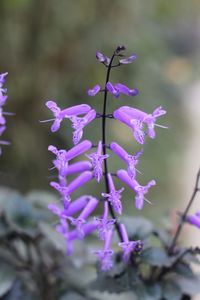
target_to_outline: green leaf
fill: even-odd
[[[191,295],[191,296],[196,295],[200,293],[200,274],[193,278],[188,278],[180,276],[178,276],[175,279],[177,283],[181,289],[181,290],[184,294]]]
[[[143,240],[148,237],[152,233],[153,229],[153,224],[148,220],[142,217],[136,217],[132,218],[132,217],[127,216],[122,218],[122,222],[125,224],[128,234],[129,238],[133,240],[137,240],[139,239]]]
[[[48,223],[41,222],[39,225],[39,227],[44,236],[49,240],[56,249],[62,251],[62,252],[66,252],[66,242],[64,238],[64,237],[61,236],[52,226],[47,224]]]
[[[162,296],[167,300],[180,300],[182,296],[182,292],[179,286],[175,282],[168,280],[166,280],[162,282],[162,292],[163,292]]]
[[[157,266],[159,267],[163,266],[168,267],[172,264],[173,261],[172,258],[170,258],[162,248],[156,247],[146,248],[141,254],[140,257],[143,262],[148,263],[153,266]]]
[[[12,224],[22,228],[28,228],[32,227],[37,224],[36,223],[34,219],[34,216],[32,207],[24,197],[18,193],[17,192],[13,192],[7,200],[6,204],[5,205],[5,212],[7,220]]]
[[[140,299],[145,300],[160,300],[161,298],[161,288],[159,284],[151,283],[146,284],[142,283],[135,287],[135,291],[138,297],[138,300]]]
[[[192,278],[196,277],[195,276],[190,266],[187,264],[183,262],[179,262],[179,264],[178,262],[173,270],[177,273],[185,277]]]
[[[75,292],[69,292],[67,293],[60,298],[60,300],[73,300],[71,299],[76,300],[88,300],[90,299],[86,298]]]
[[[0,297],[1,297],[7,293],[12,287],[15,279],[15,274],[13,269],[9,266],[3,263],[0,263]]]

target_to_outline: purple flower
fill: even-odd
[[[47,101],[46,104],[47,108],[49,108],[53,113],[55,118],[49,120],[43,121],[41,122],[54,121],[51,127],[51,131],[54,132],[58,131],[61,123],[64,118],[70,118],[70,117],[84,114],[90,111],[91,107],[89,105],[85,104],[78,105],[67,108],[62,110],[57,106],[56,102],[52,101]]]
[[[100,62],[107,66],[110,64],[110,58],[109,58],[101,53],[102,52],[97,51],[96,54],[97,61],[98,59],[99,61]]]
[[[49,211],[50,209],[52,213],[56,215],[60,218],[66,218],[76,213],[82,209],[86,206],[88,202],[91,197],[92,196],[85,195],[83,196],[81,196],[75,200],[71,203],[69,204],[68,208],[63,210],[58,206],[57,205],[52,203],[48,205]]]
[[[107,82],[106,87],[109,92],[115,97],[117,98],[121,95],[120,94],[119,90],[115,88],[113,84],[111,82]]]
[[[133,133],[134,136],[137,142],[141,144],[144,144],[144,138],[146,133],[150,138],[155,138],[155,132],[154,127],[156,126],[164,128],[167,128],[163,126],[156,124],[156,118],[165,114],[167,112],[160,107],[156,108],[152,114],[148,114],[140,110],[126,106],[124,106],[114,111],[113,115],[116,120],[117,118],[120,122],[124,123],[132,129]],[[144,133],[144,125],[146,124],[148,129],[147,133],[145,131]]]
[[[5,104],[7,99],[7,95],[5,95],[7,91],[7,89],[5,88],[3,88],[3,86],[6,80],[5,77],[6,77],[8,73],[7,72],[5,73],[0,74],[0,107],[1,107]]]
[[[102,141],[99,141],[98,145],[97,152],[92,153],[87,155],[86,153],[86,156],[91,160],[94,171],[94,175],[98,183],[100,181],[103,175],[103,171],[102,167],[104,159],[106,159],[110,156],[108,154],[104,155],[102,155]]]
[[[81,118],[81,117],[74,116],[70,117],[69,118],[72,123],[72,128],[74,129],[73,136],[73,141],[74,145],[78,144],[82,137],[83,133],[83,128],[95,119],[96,115],[96,111],[93,109],[89,111],[85,116]]]
[[[50,186],[57,190],[60,194],[63,202],[64,208],[65,209],[67,209],[71,200],[69,190],[67,186],[63,186],[60,184],[56,182],[50,182]]]
[[[67,152],[67,159],[68,161],[75,158],[76,157],[91,149],[92,148],[92,144],[91,141],[87,140],[85,140],[83,141],[69,150]]]
[[[91,170],[92,168],[92,164],[90,162],[86,161],[81,161],[74,163],[70,165],[69,164],[65,171],[64,175],[66,176],[81,172],[88,171],[86,170]]]
[[[148,191],[150,188],[156,184],[156,181],[154,180],[149,181],[147,185],[146,186],[142,186],[134,179],[133,181],[131,178],[128,174],[128,172],[124,170],[118,170],[117,173],[118,178],[129,186],[136,194],[135,201],[136,199],[136,208],[140,210],[142,209],[144,204],[144,200],[150,203],[144,196]]]
[[[194,215],[187,216],[186,221],[191,224],[197,227],[198,228],[200,228],[200,211],[198,212]]]
[[[88,89],[87,93],[89,97],[90,96],[94,96],[101,90],[101,86],[97,84],[98,85],[95,85],[92,89]]]
[[[129,89],[127,86],[120,83],[118,83],[114,85],[115,89],[119,91],[119,92],[124,94],[128,96],[134,96],[138,95],[139,91],[136,89]]]
[[[83,224],[87,221],[86,220],[91,213],[93,212],[97,205],[99,201],[95,198],[91,196],[90,195],[90,199],[87,204],[84,208],[81,213],[77,218],[69,217],[68,218],[71,222],[72,225],[75,225],[77,230],[79,234],[79,238],[81,239],[84,238]]]
[[[105,193],[102,193],[102,196],[106,198],[112,205],[114,210],[119,214],[123,213],[122,212],[122,208],[121,199],[121,193],[123,192],[124,188],[121,188],[121,189],[117,191],[115,188],[112,178],[111,174],[109,173],[108,172],[108,177],[109,189],[110,193],[109,194]]]
[[[105,240],[107,233],[112,227],[112,225],[117,221],[114,219],[108,219],[108,203],[106,200],[104,203],[104,212],[102,218],[99,218],[95,217],[95,221],[96,221],[98,225],[99,235],[100,240]]]
[[[83,185],[89,181],[93,178],[92,172],[88,171],[85,171],[75,179],[67,186],[63,186],[56,182],[50,182],[50,185],[58,191],[61,195],[63,200],[64,208],[67,209],[71,200],[70,195],[76,190]]]
[[[124,224],[120,224],[120,229],[121,235],[123,239],[123,242],[118,243],[119,247],[121,247],[123,251],[123,260],[126,262],[128,262],[131,254],[136,248],[137,250],[138,244],[141,244],[141,242],[140,240],[136,241],[129,241],[128,235],[125,227]]]
[[[84,167],[86,171],[89,167],[89,161],[86,165],[86,162],[83,164],[80,162],[75,165],[68,166],[68,162],[74,158],[80,155],[88,150],[92,148],[92,143],[88,140],[84,140],[84,141],[68,150],[69,151],[63,150],[64,149],[59,150],[54,146],[50,145],[47,149],[56,155],[56,160],[53,161],[54,165],[58,170],[60,175],[65,176],[69,173],[74,171],[78,169],[83,172]],[[88,168],[86,168],[87,164]]]
[[[120,158],[128,165],[128,175],[133,179],[135,178],[136,174],[136,167],[135,167],[138,163],[138,159],[143,152],[143,148],[142,150],[137,152],[135,155],[131,155],[126,152],[118,143],[114,142],[113,141],[110,145],[110,149]]]
[[[100,262],[101,266],[101,270],[103,271],[107,271],[111,269],[113,265],[112,257],[114,252],[110,248],[112,237],[113,233],[112,230],[109,230],[106,235],[105,241],[104,242],[104,246],[103,250],[99,250],[94,252],[97,256]]]
[[[128,64],[133,62],[137,57],[137,55],[136,54],[132,54],[132,55],[126,58],[121,59],[119,60],[120,64]]]

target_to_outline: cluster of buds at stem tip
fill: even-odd
[[[134,195],[136,209],[142,210],[145,202],[152,203],[145,197],[150,188],[156,184],[155,180],[150,180],[146,185],[142,185],[138,182],[137,173],[143,174],[137,168],[140,158],[143,153],[143,149],[133,153],[128,152],[116,141],[109,141],[106,145],[106,139],[105,120],[111,116],[115,120],[121,122],[131,129],[135,140],[139,144],[144,144],[147,137],[154,139],[156,135],[155,130],[156,126],[166,128],[156,123],[158,118],[167,112],[159,106],[151,113],[144,112],[136,108],[126,106],[122,106],[113,111],[112,114],[107,114],[106,109],[107,97],[113,98],[119,98],[122,94],[131,97],[138,95],[138,90],[134,88],[130,88],[121,83],[112,83],[109,78],[111,69],[118,66],[130,64],[136,59],[136,55],[132,54],[127,57],[124,55],[125,47],[119,45],[110,58],[98,51],[96,55],[97,60],[105,66],[107,70],[105,85],[103,87],[98,84],[87,90],[88,96],[94,96],[101,92],[104,100],[102,114],[97,113],[94,108],[86,104],[82,104],[62,109],[53,101],[47,101],[46,106],[50,109],[53,114],[53,118],[42,122],[52,121],[51,131],[55,132],[60,129],[61,123],[66,119],[71,121],[73,130],[72,137],[72,145],[70,149],[58,149],[51,144],[48,149],[54,156],[52,169],[56,169],[58,173],[57,180],[50,182],[50,185],[60,193],[60,204],[52,203],[47,207],[59,218],[59,222],[55,229],[66,239],[67,249],[67,254],[73,253],[73,241],[77,239],[83,239],[89,234],[93,232],[97,232],[100,240],[104,242],[101,250],[95,250],[94,252],[99,260],[103,271],[109,270],[113,264],[113,256],[114,252],[111,246],[113,242],[113,231],[116,229],[120,238],[118,245],[122,252],[122,258],[125,263],[129,263],[132,254],[140,252],[143,247],[143,241],[130,241],[124,224],[120,223],[117,217],[123,214],[123,196],[124,186],[118,187],[113,176],[121,182],[130,188]],[[99,183],[105,179],[105,189],[98,195],[94,196],[90,195],[83,195],[75,200],[73,193],[90,181],[95,179]],[[87,139],[83,140],[85,126],[91,126],[92,121],[102,118],[102,135],[100,139],[93,141]],[[110,158],[115,155],[124,163],[124,169],[108,171],[108,163]],[[99,205],[102,211],[99,215],[94,217],[94,212]],[[81,155],[84,155],[84,160],[73,161]],[[70,181],[70,175],[74,175],[74,179]]]
[[[9,112],[5,112],[3,109],[3,106],[6,104],[8,96],[7,95],[7,90],[4,86],[6,79],[6,77],[8,73],[7,72],[5,73],[0,74],[0,135],[1,137],[6,128],[6,120],[5,116],[10,115],[12,115],[13,114]],[[7,145],[11,144],[9,142],[4,140],[0,140],[0,155],[2,154],[2,150],[1,145]]]

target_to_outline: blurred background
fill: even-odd
[[[4,138],[12,142],[10,147],[4,147],[1,158],[1,169],[0,180],[1,184],[18,190],[25,193],[31,190],[50,190],[49,179],[52,156],[47,150],[49,143],[61,148],[70,148],[72,132],[69,123],[62,124],[61,130],[53,135],[50,131],[50,123],[42,124],[38,121],[51,118],[51,113],[45,107],[46,99],[55,99],[61,108],[82,103],[88,103],[100,112],[102,108],[102,97],[89,98],[86,93],[86,89],[98,83],[103,84],[105,80],[105,67],[96,61],[95,54],[97,49],[109,57],[118,44],[126,45],[127,54],[136,53],[139,57],[133,64],[114,69],[112,75],[113,82],[122,82],[133,88],[139,88],[140,94],[135,98],[122,97],[119,99],[109,98],[109,112],[123,104],[138,107],[148,112],[161,105],[167,110],[167,115],[159,120],[160,124],[167,125],[169,130],[157,128],[157,138],[153,140],[148,139],[144,147],[144,153],[138,168],[143,174],[138,177],[142,184],[155,177],[157,185],[147,196],[154,203],[150,208],[147,203],[143,212],[159,223],[162,218],[159,214],[181,206],[188,198],[191,192],[199,164],[200,81],[199,76],[200,40],[200,0],[176,0],[172,2],[160,0],[145,1],[133,0],[98,1],[46,0],[0,0],[0,72],[9,72],[6,83],[9,98],[6,110],[16,113],[15,117],[8,117],[8,123]],[[111,120],[108,132],[108,140],[115,140],[132,152],[140,149],[125,127]],[[101,138],[99,130],[100,120],[96,120],[85,131],[84,137],[96,141]],[[116,160],[110,160],[110,167],[113,171],[118,167],[124,167]],[[125,195],[128,203],[133,203],[133,195],[129,191]],[[91,185],[83,188],[81,192],[87,192]],[[97,195],[102,190],[102,186],[98,186]],[[133,209],[133,214],[139,213]]]
[[[7,118],[7,129],[3,135],[3,139],[10,141],[12,145],[3,147],[0,166],[0,297],[5,300],[18,299],[67,300],[88,298],[72,298],[70,291],[77,290],[81,296],[87,283],[97,275],[94,267],[89,270],[87,264],[95,264],[95,256],[90,254],[94,246],[90,240],[86,243],[77,243],[76,254],[69,259],[66,255],[66,247],[64,239],[58,235],[52,226],[57,221],[47,209],[48,203],[58,200],[59,196],[49,185],[50,177],[57,174],[53,171],[49,171],[53,157],[47,150],[49,144],[68,149],[72,146],[72,133],[71,124],[67,121],[62,123],[60,130],[54,134],[50,132],[51,123],[42,123],[38,121],[52,118],[52,113],[44,106],[47,100],[55,100],[61,108],[83,103],[88,103],[98,111],[102,111],[102,93],[91,99],[86,94],[87,89],[98,83],[104,85],[106,68],[96,60],[94,53],[98,50],[109,57],[119,44],[126,45],[126,55],[137,53],[138,59],[133,64],[112,69],[111,81],[115,83],[120,82],[130,87],[139,89],[139,96],[132,98],[122,96],[119,100],[110,96],[108,100],[108,113],[123,105],[134,106],[150,113],[161,104],[168,114],[159,119],[159,124],[166,125],[168,129],[157,128],[155,141],[147,138],[138,168],[143,173],[138,175],[138,181],[145,185],[150,179],[156,179],[157,185],[147,194],[152,206],[147,203],[142,211],[136,211],[134,204],[134,196],[128,188],[124,193],[123,200],[124,212],[130,215],[130,227],[140,239],[139,233],[150,235],[153,231],[151,223],[137,218],[148,215],[155,225],[166,225],[172,232],[176,229],[177,211],[182,211],[192,192],[196,175],[200,164],[200,79],[199,75],[200,47],[200,0],[176,0],[172,1],[154,0],[149,1],[133,0],[103,0],[99,1],[83,0],[0,0],[0,73],[9,72],[6,83],[9,98],[5,110],[16,114]],[[130,131],[126,127],[113,120],[107,120],[107,142],[115,140],[132,154],[141,148],[134,140]],[[100,121],[98,118],[84,130],[84,138],[89,138],[96,144],[101,137]],[[98,197],[104,189],[104,183],[91,182],[72,195],[74,199],[81,194],[90,192]],[[185,225],[184,241],[194,246],[199,243],[199,230]],[[109,161],[109,169],[113,172],[125,165],[113,156]],[[190,212],[199,210],[198,198]],[[122,184],[116,181],[116,188],[121,188]],[[166,222],[165,216],[170,216]]]

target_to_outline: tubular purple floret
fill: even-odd
[[[101,91],[101,86],[98,84],[96,85],[92,88],[87,90],[88,97],[89,96],[95,96],[98,92],[99,94],[100,89]]]
[[[115,88],[115,87],[111,82],[107,82],[106,87],[109,92],[115,97],[117,98],[121,95],[120,94],[119,90]]]
[[[72,193],[80,187],[89,181],[93,178],[93,176],[92,172],[88,171],[86,171],[84,172],[71,182],[68,186],[68,193],[70,194]]]
[[[100,240],[105,240],[108,229],[109,231],[112,227],[112,225],[117,221],[114,219],[108,219],[108,203],[106,200],[104,203],[104,210],[102,218],[95,217],[95,219],[98,223],[99,236]]]
[[[72,202],[70,204],[67,210],[65,210],[65,215],[69,216],[73,215],[85,207],[89,201],[91,197],[92,196],[86,195],[82,196],[81,196]]]
[[[69,150],[67,152],[66,157],[68,161],[78,156],[91,149],[92,147],[92,142],[88,140],[85,140],[75,146]]]
[[[119,189],[121,190],[116,190],[113,182],[112,177],[110,173],[107,174],[109,189],[109,193],[102,193],[102,196],[106,198],[111,204],[114,210],[119,214],[123,213],[122,212],[122,208],[121,200],[121,193],[123,192],[124,188]]]
[[[130,56],[119,60],[120,64],[128,64],[133,62],[137,57],[137,55],[135,54],[134,54],[130,55]]]
[[[122,181],[128,185],[136,194],[135,201],[136,199],[136,208],[140,210],[141,209],[143,208],[144,202],[145,201],[149,202],[149,203],[151,202],[144,197],[144,196],[148,191],[150,188],[156,184],[156,181],[154,180],[149,181],[146,186],[141,186],[135,179],[131,179],[131,178],[128,174],[128,172],[122,169],[117,171],[117,177]]]
[[[186,221],[192,225],[197,226],[195,227],[200,228],[200,212],[198,212],[194,215],[190,215],[186,217]]]
[[[113,265],[112,258],[114,252],[110,248],[113,233],[112,230],[109,230],[106,235],[106,237],[104,241],[104,246],[103,250],[99,250],[94,252],[97,256],[100,262],[101,266],[101,270],[103,271],[107,271],[112,268]]]
[[[64,116],[62,117],[67,118],[71,116],[75,116],[79,115],[86,114],[91,110],[91,106],[90,106],[86,104],[81,104],[79,105],[74,106],[67,108],[63,109],[61,112],[61,116]]]
[[[94,175],[97,182],[101,182],[100,181],[103,175],[103,161],[109,157],[109,155],[107,154],[103,155],[102,152],[103,150],[102,145],[102,141],[99,141],[97,149],[97,152],[94,152],[90,154],[86,154],[86,158],[87,156],[91,161],[94,171]]]
[[[81,172],[89,170],[93,169],[92,168],[92,164],[90,162],[86,161],[81,161],[74,163],[70,165],[69,164],[64,173],[65,177],[66,176]]]
[[[77,218],[75,218],[69,217],[70,220],[72,225],[75,225],[79,234],[80,239],[84,238],[83,224],[87,222],[86,221],[90,214],[93,212],[97,205],[99,201],[95,198],[94,197],[90,197],[90,199],[88,203],[86,205],[83,210]]]

